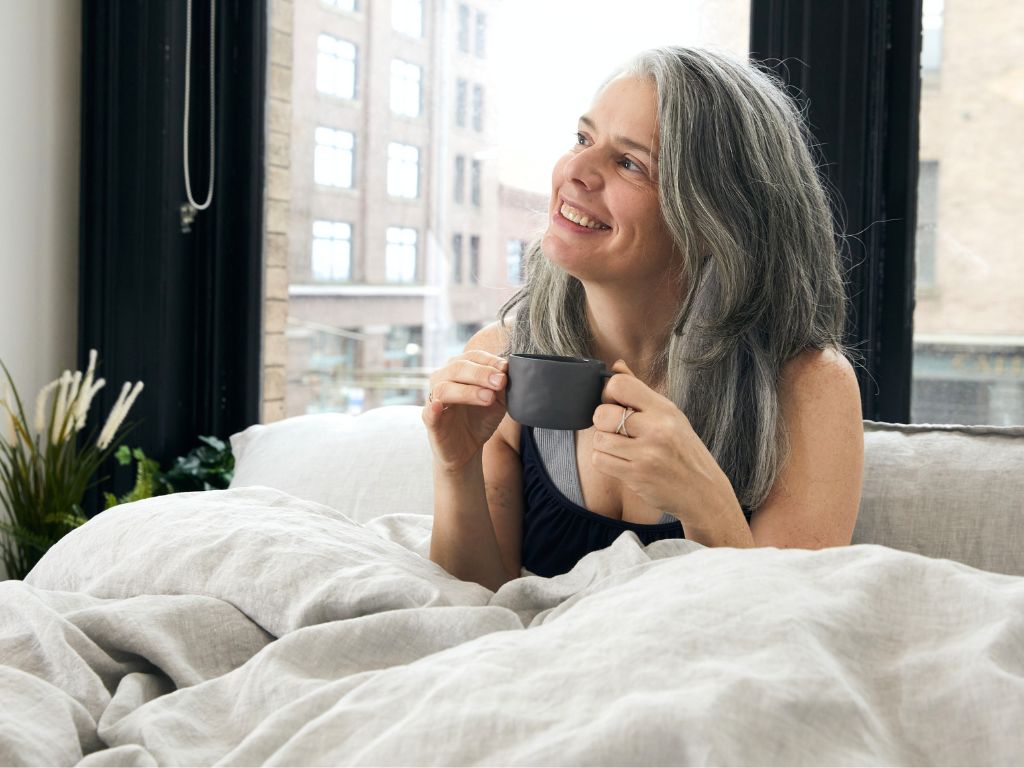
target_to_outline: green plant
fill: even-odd
[[[130,449],[123,445],[114,456],[123,467],[129,465],[133,459],[137,462],[135,485],[128,493],[118,498],[109,492],[105,494],[106,508],[155,496],[178,492],[215,490],[227,488],[233,476],[234,458],[229,446],[223,441],[213,436],[200,436],[201,445],[182,457],[178,457],[172,467],[166,472],[162,471],[158,462],[147,457],[141,448]]]
[[[0,361],[7,383],[5,395],[0,401],[0,505],[7,516],[0,520],[0,551],[9,578],[23,578],[55,542],[86,521],[81,505],[85,493],[103,478],[93,479],[98,469],[132,427],[123,427],[125,418],[143,387],[142,382],[126,382],[97,437],[95,427],[85,438],[78,435],[85,427],[93,397],[105,384],[104,379],[94,380],[97,353],[91,349],[87,373],[65,371],[60,378],[44,386],[37,396],[34,422],[31,429],[12,377],[5,364]]]

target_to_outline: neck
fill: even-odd
[[[633,373],[652,388],[661,386],[661,371],[655,370],[655,363],[669,342],[680,293],[671,280],[653,290],[623,290],[622,286],[585,285],[588,321],[593,338],[592,354],[603,361],[609,367],[618,359],[623,359]]]

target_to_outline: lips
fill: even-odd
[[[594,230],[606,230],[611,228],[608,224],[601,220],[594,214],[562,199],[559,212],[562,217],[580,226]]]

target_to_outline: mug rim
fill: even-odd
[[[587,364],[600,363],[603,365],[603,361],[591,358],[583,358],[570,356],[547,355],[527,353],[512,353],[509,358],[517,358],[559,363],[578,364],[589,363]]]

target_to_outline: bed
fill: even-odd
[[[1024,562],[1024,430],[867,425],[865,493],[854,546],[821,551],[709,549],[681,539],[644,546],[630,532],[557,578],[525,574],[495,592],[453,578],[427,559],[431,523],[430,458],[418,408],[395,406],[352,417],[321,414],[255,426],[231,438],[238,467],[230,490],[159,497],[110,509],[60,541],[24,581],[0,582],[0,764],[67,765],[740,765],[1019,764],[1024,761]]]

